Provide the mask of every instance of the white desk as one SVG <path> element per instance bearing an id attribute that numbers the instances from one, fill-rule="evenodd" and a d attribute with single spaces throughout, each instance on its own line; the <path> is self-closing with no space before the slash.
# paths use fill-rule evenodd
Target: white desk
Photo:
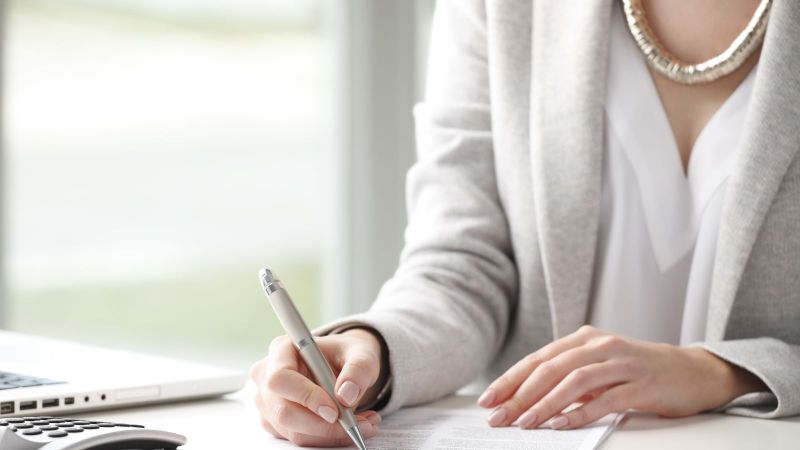
<path id="1" fill-rule="evenodd" d="M 679 449 L 684 450 L 699 449 L 705 450 L 716 449 L 734 450 L 743 449 L 800 449 L 800 417 L 781 420 L 760 420 L 716 414 L 708 414 L 681 419 L 665 419 L 643 414 L 630 414 L 602 446 L 603 450 Z M 223 398 L 120 410 L 102 411 L 96 413 L 77 415 L 84 418 L 143 424 L 151 428 L 176 432 L 186 435 L 190 442 L 181 449 L 190 450 L 250 449 L 267 449 L 270 437 L 261 428 L 248 391 L 243 391 Z"/>

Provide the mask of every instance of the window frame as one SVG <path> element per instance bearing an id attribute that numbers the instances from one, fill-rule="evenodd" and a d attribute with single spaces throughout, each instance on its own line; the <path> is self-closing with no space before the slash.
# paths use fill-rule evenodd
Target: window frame
<path id="1" fill-rule="evenodd" d="M 407 220 L 405 206 L 405 175 L 415 160 L 415 144 L 412 108 L 422 96 L 430 24 L 435 0 L 337 0 L 328 3 L 330 9 L 326 13 L 330 35 L 333 45 L 334 91 L 330 137 L 331 147 L 327 151 L 331 190 L 325 203 L 329 207 L 326 216 L 333 221 L 325 230 L 322 290 L 320 297 L 322 321 L 327 321 L 368 309 L 382 285 L 395 271 L 404 240 L 403 235 Z"/>
<path id="2" fill-rule="evenodd" d="M 6 157 L 4 145 L 5 141 L 4 124 L 5 120 L 4 114 L 5 108 L 0 106 L 0 329 L 5 329 L 8 325 L 7 279 L 5 258 L 6 246 L 6 189 L 7 181 L 5 159 Z M 3 75 L 5 72 L 5 46 L 6 4 L 5 0 L 0 0 L 0 43 L 4 44 L 0 46 L 0 99 L 4 98 L 5 83 Z"/>

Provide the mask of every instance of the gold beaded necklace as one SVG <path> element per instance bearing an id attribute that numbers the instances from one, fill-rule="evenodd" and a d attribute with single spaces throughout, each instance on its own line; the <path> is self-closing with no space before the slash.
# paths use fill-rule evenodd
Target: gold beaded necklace
<path id="1" fill-rule="evenodd" d="M 676 82 L 684 84 L 696 84 L 714 81 L 734 71 L 743 64 L 756 49 L 761 42 L 765 33 L 772 0 L 762 0 L 745 28 L 723 52 L 707 60 L 697 64 L 688 64 L 680 60 L 667 50 L 656 38 L 647 20 L 642 0 L 622 0 L 623 9 L 629 29 L 636 43 L 645 56 L 649 65 L 660 74 Z"/>

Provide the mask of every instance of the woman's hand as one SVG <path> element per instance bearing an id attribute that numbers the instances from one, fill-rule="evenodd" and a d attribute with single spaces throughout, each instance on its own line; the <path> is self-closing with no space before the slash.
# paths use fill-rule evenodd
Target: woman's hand
<path id="1" fill-rule="evenodd" d="M 299 446 L 348 446 L 353 443 L 338 423 L 338 411 L 335 403 L 325 391 L 310 379 L 311 375 L 288 336 L 280 336 L 271 342 L 267 358 L 256 363 L 251 369 L 251 377 L 259 389 L 255 400 L 263 427 L 274 436 L 286 439 Z M 378 337 L 369 331 L 362 329 L 353 329 L 340 334 L 315 338 L 322 352 L 338 375 L 335 386 L 337 399 L 344 405 L 353 407 L 373 400 L 377 394 L 371 387 L 381 387 L 376 383 L 381 375 L 381 343 Z M 364 438 L 376 436 L 381 418 L 376 411 L 367 411 L 355 415 Z"/>
<path id="2" fill-rule="evenodd" d="M 611 413 L 634 409 L 652 412 L 671 417 L 691 415 L 721 406 L 742 394 L 765 389 L 760 380 L 750 373 L 726 362 L 700 348 L 689 348 L 636 340 L 610 334 L 589 326 L 584 326 L 576 332 L 556 341 L 525 357 L 492 383 L 478 400 L 479 406 L 495 409 L 488 418 L 490 426 L 508 426 L 515 422 L 522 428 L 535 428 L 549 420 L 551 428 L 564 429 L 581 427 Z M 561 412 L 575 401 L 584 404 L 568 412 Z"/>

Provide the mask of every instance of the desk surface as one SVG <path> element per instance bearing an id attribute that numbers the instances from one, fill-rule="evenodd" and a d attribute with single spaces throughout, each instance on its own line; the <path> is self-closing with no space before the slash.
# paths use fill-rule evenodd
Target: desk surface
<path id="1" fill-rule="evenodd" d="M 601 447 L 606 450 L 675 449 L 722 449 L 729 450 L 761 448 L 766 449 L 800 449 L 800 417 L 780 420 L 761 420 L 717 414 L 707 414 L 681 419 L 666 419 L 647 414 L 631 413 Z M 78 416 L 92 419 L 143 424 L 151 428 L 177 432 L 188 436 L 189 442 L 182 450 L 206 450 L 268 448 L 265 444 L 270 438 L 260 427 L 251 399 L 252 395 L 246 390 L 223 398 L 99 412 Z"/>

